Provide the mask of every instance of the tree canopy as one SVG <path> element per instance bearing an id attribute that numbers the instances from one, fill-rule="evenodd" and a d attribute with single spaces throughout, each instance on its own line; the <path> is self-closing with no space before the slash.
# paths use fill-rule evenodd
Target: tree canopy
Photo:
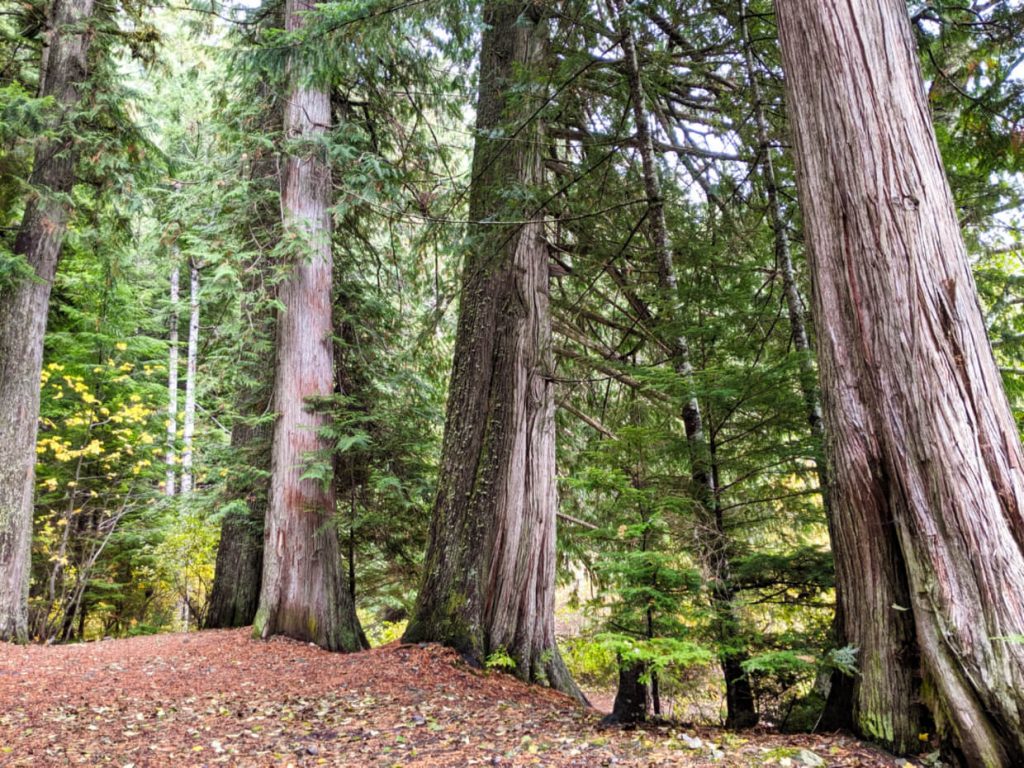
<path id="1" fill-rule="evenodd" d="M 1020 696 L 1024 601 L 1021 432 L 1024 427 L 1024 309 L 1021 213 L 1024 178 L 1024 10 L 1018 2 L 872 1 L 847 14 L 809 0 L 590 1 L 263 0 L 259 2 L 30 0 L 0 13 L 0 639 L 52 643 L 246 625 L 348 652 L 394 640 L 451 645 L 470 662 L 596 702 L 608 694 L 610 723 L 668 719 L 797 730 L 846 726 L 900 754 L 924 750 L 974 765 L 1014 765 L 1024 752 Z"/>

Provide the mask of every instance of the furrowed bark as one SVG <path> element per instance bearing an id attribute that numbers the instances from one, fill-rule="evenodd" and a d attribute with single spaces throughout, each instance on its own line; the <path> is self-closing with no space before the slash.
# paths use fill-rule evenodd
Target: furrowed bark
<path id="1" fill-rule="evenodd" d="M 858 648 L 861 672 L 855 683 L 854 719 L 860 731 L 899 751 L 913 750 L 922 722 L 919 699 L 972 766 L 1024 765 L 1024 645 L 1011 640 L 1024 631 L 1024 477 L 1021 444 L 986 335 L 969 263 L 932 128 L 904 3 L 892 0 L 824 4 L 811 0 L 778 0 L 777 9 L 802 204 L 809 244 L 819 363 L 831 461 L 837 578 L 843 589 L 846 636 Z"/>
<path id="2" fill-rule="evenodd" d="M 493 0 L 485 4 L 477 119 L 470 201 L 472 248 L 464 268 L 458 329 L 439 479 L 423 581 L 404 640 L 441 642 L 462 651 L 473 663 L 483 664 L 491 653 L 506 652 L 515 662 L 515 674 L 523 680 L 544 683 L 582 699 L 559 654 L 554 633 L 555 528 L 557 512 L 553 372 L 548 284 L 548 255 L 541 214 L 525 198 L 543 183 L 542 127 L 535 114 L 536 96 L 509 93 L 520 70 L 533 71 L 542 60 L 546 44 L 546 23 L 535 3 Z M 509 188 L 518 188 L 517 202 L 509 202 Z"/>
<path id="3" fill-rule="evenodd" d="M 351 597 L 343 586 L 336 521 L 336 497 L 333 470 L 321 478 L 303 478 L 312 456 L 331 464 L 332 441 L 322 433 L 329 425 L 329 417 L 312 406 L 307 399 L 332 395 L 334 388 L 332 321 L 331 174 L 320 139 L 330 126 L 330 101 L 327 86 L 315 81 L 308 67 L 294 57 L 290 64 L 291 85 L 284 120 L 288 153 L 282 190 L 282 205 L 285 234 L 298 244 L 292 273 L 279 287 L 279 299 L 285 309 L 278 314 L 275 407 L 278 414 L 272 446 L 270 499 L 265 528 L 263 574 L 259 608 L 254 621 L 254 634 L 259 637 L 281 634 L 313 642 L 329 650 L 355 651 L 362 647 L 360 628 Z M 290 33 L 302 28 L 315 3 L 310 0 L 286 0 L 285 25 Z"/>
<path id="4" fill-rule="evenodd" d="M 75 149 L 69 124 L 80 97 L 80 87 L 88 76 L 87 57 L 90 35 L 86 25 L 93 12 L 93 0 L 54 0 L 51 11 L 51 32 L 44 56 L 41 95 L 53 97 L 58 111 L 52 126 L 58 136 L 39 145 L 29 181 L 33 190 L 15 241 L 14 252 L 24 257 L 34 275 L 0 292 L 0 640 L 26 642 L 33 504 L 35 448 L 38 427 L 40 380 L 49 298 L 70 213 L 68 200 L 75 176 Z"/>
<path id="5" fill-rule="evenodd" d="M 719 496 L 710 466 L 710 453 L 699 402 L 696 396 L 688 340 L 679 333 L 668 340 L 673 368 L 687 384 L 690 394 L 683 406 L 681 414 L 689 451 L 692 484 L 698 511 L 697 542 L 705 578 L 709 584 L 717 640 L 725 647 L 733 646 L 739 623 L 734 604 L 735 591 L 730 582 L 727 539 L 720 513 Z M 659 317 L 671 322 L 678 311 L 678 287 L 665 219 L 664 206 L 634 35 L 625 16 L 622 0 L 608 0 L 609 9 L 618 27 L 624 58 L 624 67 L 636 131 L 648 208 L 648 234 L 658 262 L 659 287 L 662 297 Z M 749 680 L 741 666 L 748 656 L 744 652 L 730 651 L 722 655 L 721 662 L 726 690 L 727 713 L 726 726 L 733 728 L 751 727 L 759 721 Z M 638 697 L 630 697 L 631 701 L 639 702 Z"/>
<path id="6" fill-rule="evenodd" d="M 245 501 L 245 509 L 226 515 L 222 523 L 210 602 L 205 623 L 205 628 L 222 628 L 246 626 L 252 623 L 258 607 L 262 572 L 264 519 L 267 509 L 267 481 L 261 477 L 245 476 L 242 481 L 229 483 L 228 500 Z M 231 449 L 243 455 L 248 466 L 257 469 L 266 469 L 270 464 L 271 424 L 251 424 L 241 417 L 231 428 Z M 256 399 L 242 407 L 250 417 L 262 413 L 267 401 Z"/>

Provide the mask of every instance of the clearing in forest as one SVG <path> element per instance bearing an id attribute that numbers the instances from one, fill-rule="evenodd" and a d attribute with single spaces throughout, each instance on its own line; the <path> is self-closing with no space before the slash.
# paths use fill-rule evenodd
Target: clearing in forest
<path id="1" fill-rule="evenodd" d="M 131 766 L 467 766 L 794 766 L 903 766 L 907 764 L 845 735 L 781 735 L 758 731 L 740 735 L 715 729 L 661 726 L 631 731 L 600 728 L 600 712 L 580 707 L 566 696 L 518 681 L 504 674 L 471 670 L 453 653 L 440 647 L 391 645 L 356 654 L 332 654 L 306 643 L 276 638 L 268 642 L 253 641 L 247 629 L 159 635 L 52 647 L 0 645 L 0 766 L 110 765 Z"/>

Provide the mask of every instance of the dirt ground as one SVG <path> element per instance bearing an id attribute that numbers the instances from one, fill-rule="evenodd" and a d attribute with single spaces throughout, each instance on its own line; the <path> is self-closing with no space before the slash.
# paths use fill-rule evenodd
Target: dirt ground
<path id="1" fill-rule="evenodd" d="M 254 641 L 244 629 L 171 634 L 52 647 L 0 645 L 0 766 L 116 765 L 122 768 L 146 766 L 377 766 L 393 768 L 448 766 L 772 766 L 798 768 L 817 763 L 844 768 L 858 766 L 901 767 L 907 764 L 843 734 L 781 735 L 760 731 L 737 734 L 714 729 L 665 726 L 629 731 L 599 727 L 600 714 L 557 693 L 521 683 L 506 675 L 469 670 L 456 656 L 440 647 L 391 645 L 358 654 L 334 654 L 291 640 Z"/>

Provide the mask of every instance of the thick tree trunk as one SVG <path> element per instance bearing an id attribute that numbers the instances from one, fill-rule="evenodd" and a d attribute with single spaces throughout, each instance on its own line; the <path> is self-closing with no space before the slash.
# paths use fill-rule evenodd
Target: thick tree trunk
<path id="1" fill-rule="evenodd" d="M 263 516 L 267 507 L 246 499 L 248 514 L 236 513 L 228 514 L 222 522 L 209 608 L 204 624 L 206 629 L 241 627 L 252 624 L 258 608 L 260 591 L 263 553 Z"/>
<path id="2" fill-rule="evenodd" d="M 778 0 L 777 9 L 813 282 L 819 359 L 830 456 L 837 578 L 843 589 L 846 637 L 859 648 L 860 675 L 856 680 L 854 719 L 860 731 L 901 752 L 914 748 L 921 726 L 918 699 L 927 705 L 941 730 L 951 735 L 971 766 L 1007 766 L 1024 764 L 1024 645 L 1012 639 L 1024 632 L 1024 477 L 1021 444 L 986 337 L 972 275 L 931 125 L 904 3 L 894 0 L 825 4 L 812 0 Z"/>
<path id="3" fill-rule="evenodd" d="M 547 28 L 535 3 L 493 0 L 485 4 L 477 122 L 470 201 L 472 248 L 464 268 L 459 321 L 438 487 L 423 581 L 405 639 L 443 642 L 481 665 L 492 652 L 504 651 L 516 661 L 516 675 L 581 697 L 559 654 L 554 633 L 555 529 L 557 513 L 553 373 L 548 287 L 548 259 L 541 214 L 522 200 L 542 184 L 542 134 L 533 99 L 509 95 L 520 69 L 534 70 L 543 57 Z"/>
<path id="4" fill-rule="evenodd" d="M 54 0 L 51 13 L 51 33 L 44 57 L 41 95 L 52 97 L 59 111 L 53 127 L 58 137 L 43 143 L 36 152 L 30 183 L 33 190 L 14 244 L 14 252 L 23 256 L 35 275 L 0 293 L 0 640 L 27 641 L 27 604 L 29 584 L 34 479 L 35 445 L 37 435 L 41 368 L 49 299 L 69 215 L 68 197 L 74 181 L 75 161 L 72 133 L 68 128 L 69 117 L 80 99 L 79 89 L 87 76 L 87 53 L 90 34 L 84 27 L 93 12 L 93 0 Z"/>
<path id="5" fill-rule="evenodd" d="M 176 488 L 176 452 L 175 447 L 177 436 L 178 372 L 178 309 L 180 268 L 175 264 L 170 275 L 170 295 L 171 311 L 169 325 L 168 379 L 168 415 L 166 429 L 166 446 L 165 462 L 167 466 L 165 484 L 165 495 L 174 497 Z"/>
<path id="6" fill-rule="evenodd" d="M 262 568 L 264 519 L 267 508 L 267 483 L 262 475 L 247 475 L 229 484 L 228 500 L 245 501 L 245 509 L 227 514 L 222 522 L 215 569 L 215 574 L 205 628 L 241 627 L 251 624 L 258 608 Z M 257 471 L 266 469 L 270 462 L 271 426 L 265 423 L 252 425 L 240 418 L 232 427 L 231 446 L 233 451 L 243 456 L 245 464 Z M 250 416 L 259 414 L 267 401 L 256 400 L 243 408 Z"/>
<path id="7" fill-rule="evenodd" d="M 709 583 L 717 639 L 724 648 L 735 647 L 735 637 L 739 624 L 734 604 L 735 594 L 730 582 L 727 537 L 719 511 L 719 496 L 709 464 L 710 452 L 703 426 L 703 418 L 693 383 L 693 368 L 687 339 L 678 333 L 668 340 L 674 369 L 685 382 L 690 393 L 681 412 L 689 451 L 693 491 L 698 510 L 697 540 L 705 578 Z M 678 308 L 678 288 L 664 212 L 664 204 L 655 156 L 635 38 L 626 18 L 622 0 L 608 0 L 609 8 L 618 26 L 624 57 L 624 67 L 635 126 L 648 207 L 649 236 L 658 262 L 659 287 L 662 297 L 659 317 L 671 322 Z M 751 727 L 759 721 L 749 680 L 741 666 L 748 656 L 743 651 L 724 651 L 721 661 L 726 689 L 727 712 L 726 725 L 731 728 Z"/>
<path id="8" fill-rule="evenodd" d="M 193 442 L 195 426 L 196 404 L 196 385 L 200 322 L 199 281 L 199 270 L 194 262 L 190 262 L 190 310 L 189 331 L 186 361 L 185 397 L 183 419 L 183 437 L 180 486 L 183 496 L 191 493 L 193 486 Z"/>
<path id="9" fill-rule="evenodd" d="M 283 308 L 278 317 L 275 405 L 278 416 L 272 445 L 270 498 L 265 528 L 263 574 L 259 608 L 254 621 L 254 634 L 264 638 L 277 633 L 311 641 L 330 650 L 359 650 L 362 636 L 351 598 L 343 584 L 337 531 L 335 485 L 332 470 L 321 479 L 303 478 L 313 454 L 329 464 L 333 442 L 322 434 L 330 419 L 307 401 L 311 398 L 331 396 L 334 388 L 332 321 L 331 175 L 320 139 L 330 125 L 330 102 L 327 87 L 311 82 L 310 73 L 295 59 L 291 64 L 291 87 L 284 120 L 285 138 L 293 144 L 287 159 L 282 190 L 282 206 L 286 235 L 297 244 L 292 274 L 280 285 L 279 298 Z M 316 5 L 309 0 L 286 0 L 286 30 L 295 32 L 305 24 L 304 18 Z"/>
<path id="10" fill-rule="evenodd" d="M 239 475 L 229 478 L 226 501 L 242 501 L 245 505 L 226 515 L 222 522 L 213 584 L 205 624 L 206 628 L 238 627 L 252 624 L 258 608 L 263 564 L 264 524 L 268 503 L 273 425 L 259 418 L 267 413 L 272 385 L 264 357 L 255 356 L 246 362 L 248 378 L 255 383 L 252 388 L 245 388 L 240 395 L 238 407 L 240 416 L 232 426 L 231 446 L 240 467 Z M 272 333 L 272 318 L 267 314 L 260 325 L 268 338 Z"/>
<path id="11" fill-rule="evenodd" d="M 618 685 L 611 713 L 602 719 L 602 724 L 615 725 L 628 725 L 645 722 L 653 706 L 651 688 L 643 679 L 648 670 L 643 662 L 624 662 L 620 657 L 619 662 Z"/>

